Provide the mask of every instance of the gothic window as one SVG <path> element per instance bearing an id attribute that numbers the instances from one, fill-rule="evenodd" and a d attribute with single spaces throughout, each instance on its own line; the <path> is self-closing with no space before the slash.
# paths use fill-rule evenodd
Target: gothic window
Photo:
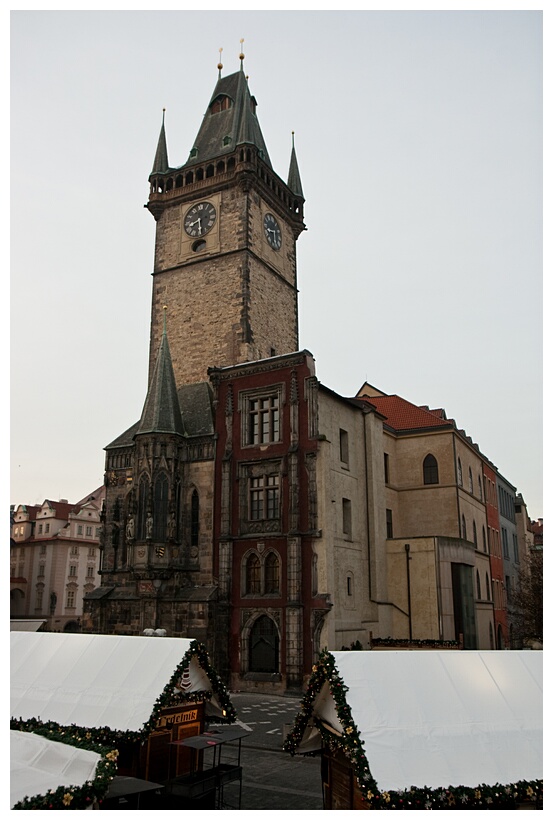
<path id="1" fill-rule="evenodd" d="M 272 619 L 265 615 L 263 615 L 256 620 L 251 630 L 249 644 L 249 669 L 252 672 L 267 673 L 277 673 L 279 668 L 279 639 L 277 627 Z"/>
<path id="2" fill-rule="evenodd" d="M 248 556 L 246 563 L 246 594 L 261 594 L 261 563 L 259 558 L 254 552 Z"/>
<path id="3" fill-rule="evenodd" d="M 177 541 L 180 541 L 181 531 L 181 505 L 182 501 L 181 488 L 181 484 L 178 479 L 175 484 L 175 505 L 176 525 L 176 529 L 175 536 Z"/>
<path id="4" fill-rule="evenodd" d="M 464 514 L 462 516 L 462 538 L 467 541 L 467 533 L 466 520 Z"/>
<path id="5" fill-rule="evenodd" d="M 435 484 L 439 484 L 438 471 L 438 464 L 436 458 L 432 454 L 428 454 L 423 461 L 423 480 L 425 485 Z"/>
<path id="6" fill-rule="evenodd" d="M 476 579 L 477 595 L 477 599 L 481 600 L 481 584 L 479 571 L 477 569 L 476 574 Z"/>
<path id="7" fill-rule="evenodd" d="M 252 397 L 247 400 L 247 421 L 246 444 L 251 445 L 273 443 L 280 440 L 280 401 L 278 393 L 266 396 Z"/>
<path id="8" fill-rule="evenodd" d="M 389 483 L 389 455 L 388 453 L 384 453 L 384 474 L 385 484 L 388 485 Z"/>
<path id="9" fill-rule="evenodd" d="M 469 468 L 468 474 L 469 482 L 469 491 L 472 495 L 473 493 L 473 480 L 472 471 L 470 467 Z"/>
<path id="10" fill-rule="evenodd" d="M 277 556 L 274 552 L 269 552 L 265 560 L 264 574 L 265 576 L 264 580 L 265 594 L 274 594 L 279 593 L 280 587 L 280 573 L 279 560 Z"/>
<path id="11" fill-rule="evenodd" d="M 198 546 L 199 542 L 199 494 L 195 488 L 191 496 L 190 540 L 191 546 Z"/>
<path id="12" fill-rule="evenodd" d="M 482 477 L 478 476 L 478 481 L 479 495 L 479 499 L 482 500 L 482 483 L 481 478 Z"/>
<path id="13" fill-rule="evenodd" d="M 139 485 L 138 502 L 137 540 L 144 540 L 146 537 L 146 520 L 148 507 L 149 489 L 149 482 L 147 477 L 143 476 L 140 481 Z"/>
<path id="14" fill-rule="evenodd" d="M 166 536 L 168 509 L 168 492 L 169 484 L 166 474 L 161 474 L 156 477 L 154 488 L 154 529 L 153 536 L 154 540 L 159 541 L 165 540 Z"/>
<path id="15" fill-rule="evenodd" d="M 250 478 L 249 493 L 249 519 L 252 521 L 277 519 L 279 516 L 279 474 L 273 473 Z"/>
<path id="16" fill-rule="evenodd" d="M 477 530 L 475 521 L 473 519 L 473 542 L 476 549 L 478 547 L 477 536 Z"/>
<path id="17" fill-rule="evenodd" d="M 489 602 L 490 598 L 490 586 L 488 573 L 486 572 L 485 584 L 486 586 L 486 598 Z"/>
<path id="18" fill-rule="evenodd" d="M 483 551 L 485 552 L 489 551 L 487 550 L 486 539 L 486 531 L 484 526 L 482 526 L 482 535 Z"/>
<path id="19" fill-rule="evenodd" d="M 458 458 L 457 463 L 457 479 L 458 485 L 462 487 L 463 485 L 462 467 L 460 458 Z"/>

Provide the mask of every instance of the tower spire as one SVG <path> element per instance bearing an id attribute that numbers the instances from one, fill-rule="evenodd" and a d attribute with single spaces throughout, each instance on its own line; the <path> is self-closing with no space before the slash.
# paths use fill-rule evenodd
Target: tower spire
<path id="1" fill-rule="evenodd" d="M 219 62 L 217 66 L 219 72 L 218 75 L 219 81 L 221 78 L 221 72 L 223 67 L 222 60 L 222 55 L 223 47 L 219 48 Z"/>
<path id="2" fill-rule="evenodd" d="M 245 57 L 245 56 L 243 52 L 243 48 L 244 38 L 241 38 L 240 43 L 241 46 L 240 51 L 239 57 L 240 61 L 240 71 L 243 71 L 243 61 Z"/>
<path id="3" fill-rule="evenodd" d="M 162 119 L 162 124 L 151 174 L 158 173 L 163 173 L 167 171 L 169 167 L 166 140 L 164 118 L 165 120 L 165 108 L 163 108 Z"/>
<path id="4" fill-rule="evenodd" d="M 296 196 L 304 198 L 298 164 L 295 150 L 294 131 L 292 131 L 292 148 L 288 180 L 288 186 Z"/>
<path id="5" fill-rule="evenodd" d="M 158 353 L 139 425 L 136 434 L 153 433 L 171 433 L 183 436 L 185 434 L 171 356 L 167 336 L 166 321 L 167 305 L 163 306 L 163 327 L 161 340 Z"/>

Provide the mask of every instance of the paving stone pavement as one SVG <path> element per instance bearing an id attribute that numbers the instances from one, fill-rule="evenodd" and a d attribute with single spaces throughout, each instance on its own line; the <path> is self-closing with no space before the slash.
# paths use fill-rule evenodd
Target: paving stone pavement
<path id="1" fill-rule="evenodd" d="M 282 750 L 283 739 L 298 711 L 301 700 L 294 698 L 241 693 L 232 693 L 231 697 L 238 714 L 238 720 L 252 731 L 242 741 L 241 764 L 243 770 L 241 804 L 241 810 L 323 810 L 320 770 L 320 759 L 316 757 L 291 756 Z M 236 782 L 225 786 L 224 801 L 228 806 L 236 809 L 238 805 L 239 786 Z"/>

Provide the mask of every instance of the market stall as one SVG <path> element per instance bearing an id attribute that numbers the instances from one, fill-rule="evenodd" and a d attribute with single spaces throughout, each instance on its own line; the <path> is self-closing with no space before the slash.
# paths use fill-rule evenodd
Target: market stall
<path id="1" fill-rule="evenodd" d="M 191 771 L 192 755 L 190 749 L 174 742 L 201 734 L 206 726 L 206 721 L 234 722 L 235 711 L 225 686 L 210 664 L 207 653 L 201 644 L 190 639 L 80 634 L 11 632 L 11 705 L 12 729 L 58 733 L 76 743 L 91 741 L 118 751 L 118 776 L 163 783 Z"/>
<path id="2" fill-rule="evenodd" d="M 116 767 L 116 755 L 109 751 L 95 748 L 93 744 L 85 744 L 88 748 L 64 743 L 30 732 L 10 731 L 10 808 L 24 810 L 49 809 L 70 809 L 83 810 L 97 808 L 110 786 Z"/>
<path id="3" fill-rule="evenodd" d="M 541 652 L 340 651 L 331 653 L 325 650 L 314 668 L 301 709 L 283 747 L 292 754 L 321 753 L 325 809 L 466 809 L 535 808 L 541 805 L 543 769 L 542 750 L 542 672 L 543 656 Z"/>

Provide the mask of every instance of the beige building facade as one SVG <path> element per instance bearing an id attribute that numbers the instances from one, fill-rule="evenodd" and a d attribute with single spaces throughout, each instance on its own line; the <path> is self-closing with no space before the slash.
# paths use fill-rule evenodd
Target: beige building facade
<path id="1" fill-rule="evenodd" d="M 99 586 L 101 515 L 106 488 L 102 487 L 75 505 L 64 501 L 56 502 L 46 499 L 42 505 L 20 505 L 15 508 L 13 518 L 10 563 L 10 614 L 11 618 L 42 619 L 46 631 L 76 631 L 80 630 L 84 595 Z"/>

